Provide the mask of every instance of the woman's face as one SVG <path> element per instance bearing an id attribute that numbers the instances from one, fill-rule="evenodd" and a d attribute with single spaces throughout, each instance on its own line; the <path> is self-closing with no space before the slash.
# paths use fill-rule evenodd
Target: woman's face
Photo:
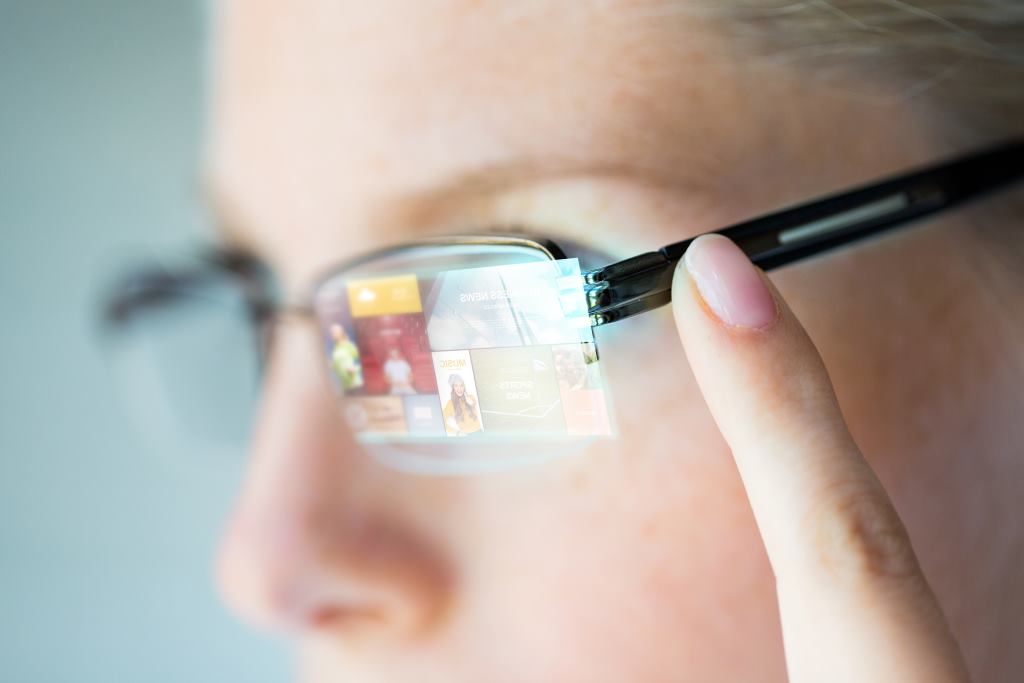
<path id="1" fill-rule="evenodd" d="M 454 392 L 456 396 L 460 397 L 464 396 L 465 390 L 465 386 L 462 382 L 458 382 L 453 385 Z"/>
<path id="2" fill-rule="evenodd" d="M 208 170 L 229 239 L 258 251 L 295 290 L 325 266 L 369 249 L 430 235 L 512 224 L 623 257 L 934 157 L 911 106 L 860 84 L 844 87 L 807 82 L 799 73 L 753 66 L 710 26 L 688 13 L 691 2 L 308 2 L 226 2 L 219 33 L 217 86 Z M 783 680 L 784 670 L 771 573 L 731 458 L 697 393 L 667 309 L 597 330 L 604 368 L 616 408 L 618 438 L 550 462 L 504 473 L 457 478 L 428 478 L 386 469 L 359 448 L 324 388 L 316 331 L 299 323 L 284 324 L 270 359 L 249 470 L 226 534 L 220 565 L 222 590 L 245 617 L 286 630 L 298 642 L 303 674 L 311 681 L 587 681 Z M 989 518 L 964 486 L 960 452 L 970 452 L 976 465 L 998 452 L 1000 403 L 1012 389 L 971 335 L 993 311 L 978 295 L 969 260 L 952 248 L 961 226 L 949 221 L 790 268 L 773 277 L 824 353 L 852 429 L 903 513 L 927 571 L 972 659 L 972 608 L 994 595 L 1001 576 L 982 547 L 964 564 L 964 540 L 984 537 Z M 993 501 L 1009 486 L 982 467 L 971 481 Z M 962 415 L 966 398 L 988 425 L 987 431 Z"/>

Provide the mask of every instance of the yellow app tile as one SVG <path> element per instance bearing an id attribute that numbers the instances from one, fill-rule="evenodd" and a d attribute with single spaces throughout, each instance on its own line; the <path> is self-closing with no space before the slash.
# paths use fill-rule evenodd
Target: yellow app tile
<path id="1" fill-rule="evenodd" d="M 348 286 L 348 296 L 353 318 L 421 312 L 422 306 L 416 276 L 411 274 L 392 277 L 349 281 Z"/>

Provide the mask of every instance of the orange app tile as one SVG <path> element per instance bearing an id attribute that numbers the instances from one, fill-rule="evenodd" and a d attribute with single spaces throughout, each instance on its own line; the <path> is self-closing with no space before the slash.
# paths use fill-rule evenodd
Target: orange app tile
<path id="1" fill-rule="evenodd" d="M 365 317 L 422 312 L 422 306 L 416 275 L 410 274 L 399 276 L 361 280 L 352 280 L 347 284 L 350 309 L 353 317 Z"/>

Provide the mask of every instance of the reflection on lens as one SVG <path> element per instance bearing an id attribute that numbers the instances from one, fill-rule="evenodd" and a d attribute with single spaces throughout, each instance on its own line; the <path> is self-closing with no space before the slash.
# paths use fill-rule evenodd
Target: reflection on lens
<path id="1" fill-rule="evenodd" d="M 393 468 L 415 474 L 440 476 L 469 475 L 501 471 L 541 463 L 555 458 L 571 456 L 582 451 L 600 437 L 533 438 L 528 441 L 492 438 L 487 440 L 423 440 L 419 441 L 373 440 L 362 438 L 363 448 L 368 455 Z"/>
<path id="2" fill-rule="evenodd" d="M 465 471 L 532 459 L 544 452 L 565 452 L 581 443 L 613 433 L 578 262 L 574 259 L 552 260 L 545 251 L 531 246 L 448 245 L 410 248 L 363 263 L 322 283 L 315 302 L 333 382 L 340 395 L 340 411 L 363 443 L 376 445 L 369 450 L 394 465 L 420 470 Z M 551 449 L 539 449 L 540 442 L 555 444 Z"/>

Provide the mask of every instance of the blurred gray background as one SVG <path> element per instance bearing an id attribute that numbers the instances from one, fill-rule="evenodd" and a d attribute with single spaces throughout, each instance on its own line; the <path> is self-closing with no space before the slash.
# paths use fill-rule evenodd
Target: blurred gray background
<path id="1" fill-rule="evenodd" d="M 95 341 L 94 318 L 97 292 L 105 277 L 129 255 L 189 241 L 209 232 L 199 200 L 197 171 L 203 111 L 205 17 L 202 2 L 2 0 L 0 6 L 0 293 L 3 315 L 0 339 L 0 635 L 0 679 L 6 683 L 280 681 L 291 677 L 283 647 L 240 626 L 218 603 L 211 581 L 212 558 L 223 518 L 240 475 L 240 463 L 222 462 L 208 469 L 151 456 L 125 423 Z"/>

